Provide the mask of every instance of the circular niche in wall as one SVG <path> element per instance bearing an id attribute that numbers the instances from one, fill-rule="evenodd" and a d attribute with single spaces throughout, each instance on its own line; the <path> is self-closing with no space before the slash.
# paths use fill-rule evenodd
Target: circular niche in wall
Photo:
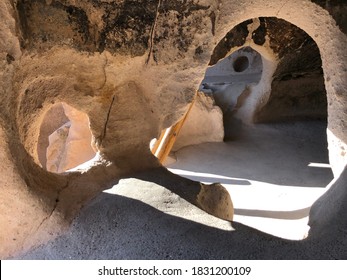
<path id="1" fill-rule="evenodd" d="M 248 69 L 249 65 L 250 65 L 249 60 L 247 56 L 239 56 L 241 57 L 237 57 L 233 63 L 233 68 L 235 72 L 243 72 Z"/>

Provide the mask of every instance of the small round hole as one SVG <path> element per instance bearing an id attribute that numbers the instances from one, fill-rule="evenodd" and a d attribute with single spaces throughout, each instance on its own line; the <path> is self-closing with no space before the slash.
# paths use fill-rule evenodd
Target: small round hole
<path id="1" fill-rule="evenodd" d="M 235 72 L 244 72 L 249 66 L 249 61 L 248 57 L 244 56 L 240 56 L 235 60 L 233 64 L 233 69 L 234 67 Z"/>

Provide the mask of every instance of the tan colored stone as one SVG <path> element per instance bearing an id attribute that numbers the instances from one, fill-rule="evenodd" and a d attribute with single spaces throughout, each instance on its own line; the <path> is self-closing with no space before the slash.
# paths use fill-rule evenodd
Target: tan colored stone
<path id="1" fill-rule="evenodd" d="M 198 195 L 197 200 L 198 205 L 204 210 L 208 213 L 215 216 L 225 220 L 232 221 L 234 213 L 234 209 L 232 201 L 228 192 L 221 184 L 217 183 L 211 184 L 212 185 L 207 185 L 200 183 L 201 189 Z"/>
<path id="2" fill-rule="evenodd" d="M 160 1 L 165 7 L 157 10 L 157 5 L 129 4 L 126 0 L 123 5 L 132 5 L 132 10 L 125 6 L 114 11 L 108 1 L 100 1 L 92 5 L 91 1 L 57 0 L 48 5 L 43 1 L 20 1 L 2 0 L 0 4 L 0 152 L 2 165 L 0 169 L 1 195 L 0 227 L 1 257 L 6 258 L 19 251 L 42 242 L 37 231 L 49 235 L 59 231 L 58 219 L 70 222 L 81 207 L 104 189 L 108 188 L 119 178 L 141 170 L 157 167 L 159 163 L 149 150 L 149 141 L 158 136 L 163 129 L 171 126 L 181 118 L 199 86 L 214 48 L 233 27 L 246 20 L 262 17 L 276 17 L 281 18 L 301 28 L 315 40 L 320 50 L 328 102 L 328 138 L 331 164 L 337 178 L 347 164 L 346 144 L 347 140 L 347 70 L 347 36 L 341 31 L 328 11 L 308 0 L 276 1 L 261 0 L 181 1 Z M 87 115 L 93 137 L 87 133 L 88 125 L 73 125 L 83 121 L 69 111 L 71 124 L 61 171 L 73 167 L 69 163 L 92 158 L 92 150 L 84 144 L 92 142 L 99 151 L 97 159 L 87 171 L 56 175 L 41 169 L 37 148 L 40 130 L 46 112 L 55 104 L 63 102 Z M 245 44 L 254 47 L 269 63 L 263 76 L 255 97 L 245 104 L 237 113 L 241 116 L 252 116 L 250 112 L 265 103 L 269 94 L 269 81 L 277 60 L 268 42 L 258 48 L 252 41 L 252 36 L 248 36 Z M 334 208 L 336 196 L 324 197 L 314 211 L 319 214 L 326 208 Z M 123 25 L 113 25 L 119 13 L 127 19 Z M 84 15 L 77 19 L 69 13 L 74 6 Z M 259 22 L 253 20 L 248 29 L 254 29 Z M 199 206 L 214 214 L 214 207 Z M 188 196 L 192 203 L 197 203 L 195 196 Z M 136 11 L 142 16 L 123 14 Z M 207 196 L 215 197 L 213 191 L 207 190 Z M 346 188 L 341 190 L 340 197 L 347 192 Z"/>
<path id="3" fill-rule="evenodd" d="M 186 146 L 198 144 L 208 142 L 222 142 L 224 137 L 223 117 L 221 109 L 218 106 L 214 105 L 214 101 L 212 97 L 208 96 L 203 93 L 198 93 L 198 94 L 191 110 L 179 134 L 172 151 L 176 151 Z"/>
<path id="4" fill-rule="evenodd" d="M 46 155 L 46 169 L 51 172 L 60 173 L 65 171 L 63 167 L 61 167 L 61 165 L 63 157 L 66 158 L 65 153 L 66 147 L 66 143 L 71 125 L 70 121 L 59 128 L 50 135 L 49 136 L 49 144 L 47 148 Z"/>
<path id="5" fill-rule="evenodd" d="M 43 168 L 46 169 L 47 162 L 47 158 L 46 154 L 49 143 L 49 136 L 61 126 L 69 121 L 64 112 L 64 109 L 61 103 L 55 105 L 44 115 L 44 119 L 41 125 L 39 137 L 37 145 L 37 149 L 38 157 L 40 163 Z"/>

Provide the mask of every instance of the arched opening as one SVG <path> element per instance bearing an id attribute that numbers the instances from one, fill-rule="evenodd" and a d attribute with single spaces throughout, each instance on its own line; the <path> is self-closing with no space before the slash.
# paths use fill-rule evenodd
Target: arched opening
<path id="1" fill-rule="evenodd" d="M 51 107 L 46 113 L 41 124 L 37 148 L 38 157 L 42 168 L 50 172 L 61 173 L 82 168 L 86 163 L 94 158 L 96 154 L 96 150 L 92 145 L 92 134 L 89 127 L 89 117 L 84 113 L 65 103 L 61 102 Z"/>
<path id="2" fill-rule="evenodd" d="M 254 87 L 260 82 L 263 70 L 262 56 L 252 48 L 247 46 L 239 49 L 224 58 L 219 60 L 216 64 L 207 68 L 205 75 L 200 87 L 200 91 L 210 96 L 214 99 L 216 105 L 221 108 L 223 115 L 224 137 L 225 140 L 230 140 L 237 137 L 239 126 L 242 120 L 236 117 L 238 110 L 242 107 L 244 103 L 250 96 L 252 87 Z"/>
<path id="3" fill-rule="evenodd" d="M 174 153 L 177 161 L 167 166 L 174 172 L 189 178 L 207 183 L 220 182 L 229 190 L 235 209 L 235 220 L 269 233 L 289 239 L 302 239 L 307 229 L 309 210 L 313 202 L 324 193 L 326 187 L 333 177 L 329 163 L 326 132 L 327 124 L 327 101 L 320 53 L 315 41 L 303 30 L 284 20 L 272 17 L 245 21 L 231 30 L 216 47 L 200 89 L 206 95 L 214 99 L 215 105 L 221 108 L 225 135 L 223 143 L 206 143 L 195 145 L 188 144 Z"/>

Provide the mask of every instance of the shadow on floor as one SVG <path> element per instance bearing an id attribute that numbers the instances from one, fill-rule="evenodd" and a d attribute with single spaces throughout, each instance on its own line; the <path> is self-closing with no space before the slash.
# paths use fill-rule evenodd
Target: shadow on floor
<path id="1" fill-rule="evenodd" d="M 239 178 L 279 185 L 287 186 L 310 187 L 319 187 L 324 188 L 334 178 L 330 168 L 323 168 L 311 167 L 309 163 L 322 163 L 326 164 L 329 162 L 328 155 L 326 129 L 326 123 L 321 121 L 301 121 L 301 122 L 270 124 L 259 124 L 253 127 L 249 127 L 242 133 L 242 137 L 234 141 L 219 143 L 206 143 L 198 145 L 186 147 L 176 152 L 177 162 L 169 165 L 168 168 L 178 169 L 202 173 L 214 174 L 222 176 Z"/>
<path id="2" fill-rule="evenodd" d="M 20 259 L 335 259 L 347 258 L 346 250 L 338 244 L 338 238 L 327 241 L 317 240 L 289 241 L 272 236 L 235 222 L 231 223 L 233 231 L 223 230 L 167 214 L 141 201 L 118 195 L 102 193 L 83 209 L 67 233 L 21 256 Z M 186 184 L 198 184 L 189 180 L 180 178 L 164 169 L 158 169 L 139 174 L 135 177 L 145 181 L 159 183 L 164 181 L 161 185 L 171 190 L 177 188 L 176 183 L 181 189 Z"/>

